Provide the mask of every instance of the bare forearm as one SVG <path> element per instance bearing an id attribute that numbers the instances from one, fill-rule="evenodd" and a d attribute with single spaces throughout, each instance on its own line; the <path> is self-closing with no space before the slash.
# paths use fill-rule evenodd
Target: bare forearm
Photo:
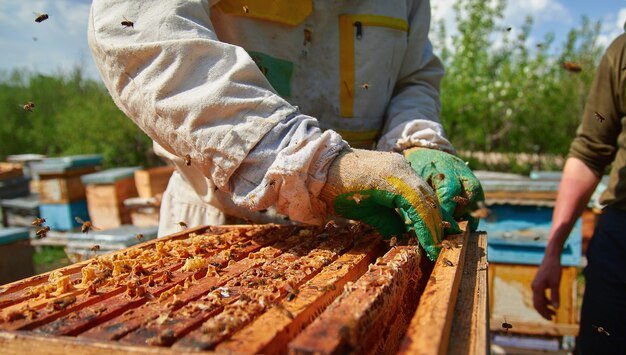
<path id="1" fill-rule="evenodd" d="M 596 187 L 599 181 L 599 177 L 586 165 L 579 159 L 570 157 L 566 162 L 563 172 L 552 220 L 552 225 L 549 239 L 545 254 L 548 257 L 559 257 L 563 249 L 563 246 L 576 221 L 581 214 L 584 208 Z"/>

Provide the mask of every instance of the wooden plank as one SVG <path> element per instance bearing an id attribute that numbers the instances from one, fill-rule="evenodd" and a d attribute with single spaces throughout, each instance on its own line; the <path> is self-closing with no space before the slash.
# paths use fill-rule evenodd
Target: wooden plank
<path id="1" fill-rule="evenodd" d="M 400 354 L 446 354 L 453 315 L 465 256 L 468 234 L 467 229 L 463 234 L 451 236 L 448 243 L 442 249 L 419 303 L 417 311 L 412 320 L 400 349 Z"/>
<path id="2" fill-rule="evenodd" d="M 485 200 L 504 200 L 508 201 L 513 200 L 538 200 L 555 201 L 556 199 L 557 191 L 485 191 Z"/>
<path id="3" fill-rule="evenodd" d="M 353 248 L 328 266 L 319 274 L 300 287 L 297 295 L 291 300 L 283 300 L 280 307 L 271 308 L 247 327 L 236 333 L 226 342 L 222 343 L 216 348 L 217 352 L 263 353 L 268 354 L 286 353 L 288 343 L 319 314 L 342 292 L 344 285 L 348 282 L 353 282 L 366 272 L 369 264 L 377 257 L 383 254 L 383 244 L 379 236 L 375 234 L 367 234 L 361 238 Z"/>
<path id="4" fill-rule="evenodd" d="M 0 345 L 3 355 L 21 355 L 31 353 L 35 353 L 43 355 L 91 354 L 96 355 L 156 354 L 161 355 L 180 355 L 180 351 L 175 351 L 170 349 L 154 347 L 122 345 L 118 343 L 87 340 L 73 337 L 52 337 L 30 333 L 18 332 L 10 332 L 4 331 L 0 333 Z"/>
<path id="5" fill-rule="evenodd" d="M 472 233 L 468 239 L 465 261 L 462 272 L 462 276 L 456 303 L 453 322 L 450 335 L 450 339 L 447 353 L 451 355 L 461 354 L 480 355 L 489 354 L 488 329 L 488 319 L 487 258 L 487 235 L 483 233 Z"/>
<path id="6" fill-rule="evenodd" d="M 579 331 L 579 324 L 551 323 L 537 323 L 525 322 L 519 323 L 512 321 L 515 323 L 510 323 L 514 326 L 507 332 L 510 334 L 538 335 L 545 336 L 553 336 L 557 337 L 564 336 L 577 336 Z M 490 325 L 490 329 L 492 332 L 505 333 L 505 331 L 501 326 L 501 322 L 492 321 Z M 508 319 L 507 317 L 507 322 L 511 322 Z"/>
<path id="7" fill-rule="evenodd" d="M 415 274 L 420 262 L 420 254 L 416 246 L 397 246 L 389 251 L 385 256 L 378 258 L 375 264 L 371 264 L 368 270 L 357 282 L 346 284 L 343 294 L 334 302 L 313 322 L 289 344 L 289 352 L 295 354 L 335 354 L 351 352 L 360 353 L 372 351 L 372 347 L 384 333 L 385 328 L 391 323 L 409 283 L 410 277 Z"/>

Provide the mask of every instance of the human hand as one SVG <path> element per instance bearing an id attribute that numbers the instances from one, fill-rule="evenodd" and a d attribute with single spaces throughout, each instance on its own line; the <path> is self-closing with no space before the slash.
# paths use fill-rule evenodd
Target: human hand
<path id="1" fill-rule="evenodd" d="M 411 166 L 435 191 L 443 210 L 449 215 L 455 218 L 467 219 L 470 231 L 475 231 L 479 223 L 479 219 L 470 215 L 471 211 L 478 209 L 478 203 L 484 200 L 484 192 L 478 179 L 461 159 L 451 154 L 439 150 L 423 148 L 412 148 L 404 151 L 405 158 L 409 161 Z"/>
<path id="2" fill-rule="evenodd" d="M 555 309 L 559 308 L 559 287 L 561 276 L 561 270 L 560 257 L 550 257 L 546 255 L 543 260 L 531 285 L 533 293 L 533 306 L 543 318 L 550 320 L 556 313 Z M 550 290 L 550 299 L 546 295 L 546 290 Z"/>
<path id="3" fill-rule="evenodd" d="M 431 260 L 435 260 L 439 252 L 445 226 L 450 233 L 459 233 L 458 224 L 443 223 L 442 210 L 433 191 L 411 168 L 400 154 L 354 149 L 345 149 L 333 162 L 329 170 L 327 180 L 321 193 L 321 197 L 332 213 L 348 219 L 359 220 L 377 229 L 384 238 L 399 237 L 413 228 L 422 246 Z"/>

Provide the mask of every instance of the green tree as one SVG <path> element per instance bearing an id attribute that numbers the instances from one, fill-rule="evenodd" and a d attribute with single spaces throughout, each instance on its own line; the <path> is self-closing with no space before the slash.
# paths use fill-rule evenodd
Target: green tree
<path id="1" fill-rule="evenodd" d="M 436 51 L 440 54 L 446 68 L 446 75 L 442 83 L 442 119 L 448 136 L 458 149 L 473 151 L 517 152 L 565 154 L 578 126 L 591 82 L 603 48 L 596 45 L 600 26 L 583 17 L 580 28 L 570 30 L 566 42 L 561 49 L 553 49 L 554 35 L 548 33 L 540 44 L 530 44 L 529 37 L 533 23 L 532 17 L 527 18 L 519 30 L 511 31 L 505 26 L 500 25 L 506 4 L 504 0 L 469 0 L 455 3 L 454 8 L 458 29 L 449 39 L 444 23 L 440 23 L 435 26 L 434 34 Z M 575 62 L 582 67 L 582 71 L 577 73 L 565 70 L 561 64 L 565 61 Z M 497 47 L 493 44 L 495 40 L 499 41 Z M 529 170 L 529 166 L 520 169 Z"/>
<path id="2" fill-rule="evenodd" d="M 16 70 L 0 76 L 0 115 L 2 122 L 0 129 L 0 158 L 5 159 L 9 154 L 32 153 L 45 154 L 49 156 L 61 156 L 79 154 L 103 154 L 105 167 L 137 165 L 150 166 L 160 163 L 151 152 L 152 141 L 118 109 L 102 84 L 94 80 L 85 78 L 80 68 L 75 68 L 71 73 L 53 76 L 36 74 L 21 70 Z M 22 107 L 27 102 L 33 102 L 35 106 L 31 113 Z"/>

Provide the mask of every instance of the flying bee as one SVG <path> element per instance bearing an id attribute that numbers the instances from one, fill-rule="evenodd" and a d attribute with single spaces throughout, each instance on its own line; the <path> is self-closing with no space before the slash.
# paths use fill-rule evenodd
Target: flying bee
<path id="1" fill-rule="evenodd" d="M 138 241 L 140 241 L 144 238 L 143 234 L 139 233 L 137 234 L 135 235 L 137 236 L 135 236 Z"/>
<path id="2" fill-rule="evenodd" d="M 125 27 L 135 28 L 134 27 L 134 22 L 133 22 L 129 20 L 125 17 L 124 16 L 124 21 L 121 22 L 121 25 Z"/>
<path id="3" fill-rule="evenodd" d="M 38 217 L 34 219 L 31 224 L 33 226 L 43 226 L 41 225 L 47 221 L 45 220 L 47 219 Z"/>
<path id="4" fill-rule="evenodd" d="M 183 221 L 179 221 L 177 224 L 183 229 L 187 229 L 188 227 L 188 225 Z"/>
<path id="5" fill-rule="evenodd" d="M 575 73 L 581 72 L 582 71 L 582 67 L 578 64 L 574 62 L 569 61 L 565 61 L 561 63 L 561 66 L 566 70 Z"/>
<path id="6" fill-rule="evenodd" d="M 50 231 L 50 227 L 48 226 L 40 228 L 36 231 L 36 236 L 41 239 L 41 238 L 45 238 L 48 232 Z"/>
<path id="7" fill-rule="evenodd" d="M 191 156 L 188 154 L 187 153 L 184 157 L 184 159 L 185 165 L 190 166 L 191 164 Z"/>
<path id="8" fill-rule="evenodd" d="M 369 89 L 369 84 L 367 83 L 362 84 L 362 89 L 367 90 Z"/>
<path id="9" fill-rule="evenodd" d="M 89 249 L 95 253 L 96 252 L 99 250 L 100 250 L 100 245 L 96 244 L 97 245 L 94 245 Z"/>
<path id="10" fill-rule="evenodd" d="M 505 334 L 508 334 L 509 329 L 512 329 L 513 327 L 511 323 L 506 322 L 506 318 L 504 318 L 504 322 L 501 325 L 502 328 L 505 329 Z"/>
<path id="11" fill-rule="evenodd" d="M 49 15 L 45 13 L 33 13 L 37 15 L 36 19 L 35 17 L 35 22 L 40 23 L 48 19 L 49 17 Z"/>
<path id="12" fill-rule="evenodd" d="M 75 217 L 75 221 L 80 224 L 81 224 L 81 232 L 83 233 L 87 233 L 91 230 L 97 230 L 100 228 L 95 227 L 92 223 L 91 221 L 84 221 L 80 218 L 79 217 Z"/>
<path id="13" fill-rule="evenodd" d="M 610 336 L 610 334 L 606 329 L 601 326 L 592 325 L 592 327 L 598 331 L 598 333 L 601 333 L 607 336 Z"/>
<path id="14" fill-rule="evenodd" d="M 304 36 L 304 43 L 303 43 L 305 46 L 310 43 L 312 42 L 312 33 L 310 30 L 306 29 L 303 30 Z"/>
<path id="15" fill-rule="evenodd" d="M 594 112 L 594 116 L 598 122 L 602 123 L 603 121 L 604 123 L 605 118 L 606 117 L 604 117 L 600 114 L 598 112 Z"/>
<path id="16" fill-rule="evenodd" d="M 27 111 L 32 112 L 35 106 L 36 105 L 32 102 L 27 102 L 27 103 L 23 105 L 23 109 Z"/>
<path id="17" fill-rule="evenodd" d="M 249 13 L 249 9 L 247 5 L 246 7 L 244 4 L 243 9 L 244 13 Z"/>
<path id="18" fill-rule="evenodd" d="M 389 243 L 391 248 L 395 248 L 398 244 L 398 241 L 396 236 L 392 236 L 390 239 Z"/>

